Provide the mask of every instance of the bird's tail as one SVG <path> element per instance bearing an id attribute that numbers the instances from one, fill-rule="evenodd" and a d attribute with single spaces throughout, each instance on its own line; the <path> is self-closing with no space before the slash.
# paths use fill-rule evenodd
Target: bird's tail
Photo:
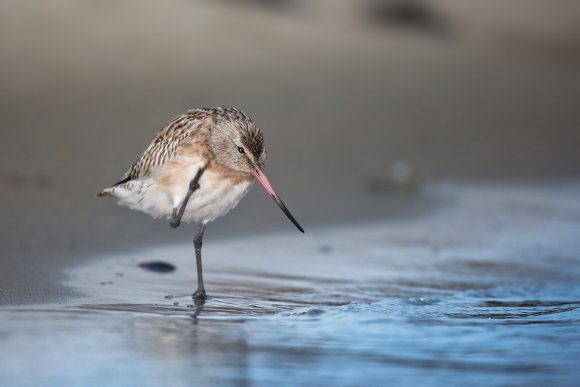
<path id="1" fill-rule="evenodd" d="M 97 194 L 97 197 L 114 197 L 118 196 L 115 194 L 116 187 L 110 187 L 103 190 Z"/>
<path id="2" fill-rule="evenodd" d="M 133 181 L 131 182 L 122 184 L 122 182 L 115 185 L 111 187 L 103 189 L 102 191 L 97 194 L 97 197 L 113 197 L 119 199 L 126 199 L 129 197 L 133 196 L 134 192 L 134 188 L 139 187 L 138 182 Z"/>

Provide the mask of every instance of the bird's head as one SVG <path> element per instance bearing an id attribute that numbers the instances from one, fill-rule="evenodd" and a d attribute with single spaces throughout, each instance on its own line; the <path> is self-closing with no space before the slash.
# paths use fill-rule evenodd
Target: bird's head
<path id="1" fill-rule="evenodd" d="M 263 169 L 266 161 L 266 152 L 262 133 L 248 117 L 244 115 L 236 119 L 229 119 L 228 116 L 215 119 L 216 124 L 212 129 L 210 139 L 210 143 L 212 150 L 217 162 L 221 165 L 241 174 L 253 175 L 256 168 Z"/>
<path id="2" fill-rule="evenodd" d="M 209 144 L 217 163 L 241 175 L 251 175 L 258 181 L 281 209 L 300 231 L 304 232 L 302 228 L 294 218 L 274 190 L 263 172 L 266 159 L 266 153 L 263 136 L 261 131 L 248 116 L 235 108 L 217 108 L 213 117 L 215 123 L 210 132 Z"/>

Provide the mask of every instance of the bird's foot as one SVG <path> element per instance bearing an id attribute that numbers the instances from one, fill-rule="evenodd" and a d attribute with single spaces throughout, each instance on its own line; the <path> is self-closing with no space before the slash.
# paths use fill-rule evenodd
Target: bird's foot
<path id="1" fill-rule="evenodd" d="M 170 227 L 173 228 L 177 228 L 180 224 L 181 219 L 180 218 L 178 215 L 177 209 L 175 208 L 174 207 L 172 215 L 170 219 Z"/>
<path id="2" fill-rule="evenodd" d="M 199 306 L 204 304 L 207 298 L 207 295 L 205 289 L 201 288 L 199 288 L 192 294 L 192 298 L 195 304 Z"/>

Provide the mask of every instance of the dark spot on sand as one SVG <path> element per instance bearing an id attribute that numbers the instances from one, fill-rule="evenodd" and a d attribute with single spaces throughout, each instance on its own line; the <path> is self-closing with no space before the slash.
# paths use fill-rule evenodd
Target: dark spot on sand
<path id="1" fill-rule="evenodd" d="M 47 175 L 41 174 L 34 176 L 27 176 L 23 174 L 17 173 L 11 173 L 6 176 L 6 181 L 9 186 L 15 188 L 22 188 L 32 186 L 42 190 L 43 189 L 49 189 L 53 187 L 55 182 L 53 177 Z"/>
<path id="2" fill-rule="evenodd" d="M 10 187 L 20 188 L 26 185 L 26 177 L 20 174 L 16 173 L 12 173 L 6 176 L 6 181 Z"/>
<path id="3" fill-rule="evenodd" d="M 139 264 L 139 268 L 140 267 L 146 270 L 159 273 L 165 273 L 172 272 L 176 270 L 176 267 L 172 264 L 166 262 L 158 261 L 153 261 L 149 262 L 144 262 Z"/>
<path id="4" fill-rule="evenodd" d="M 52 177 L 48 175 L 41 174 L 34 177 L 34 182 L 37 188 L 42 189 L 48 189 L 53 187 L 55 182 L 53 177 Z"/>
<path id="5" fill-rule="evenodd" d="M 319 251 L 324 254 L 329 254 L 333 252 L 333 247 L 330 245 L 323 245 L 319 246 Z"/>
<path id="6" fill-rule="evenodd" d="M 234 1 L 230 0 L 228 2 L 238 5 L 252 6 L 265 9 L 282 10 L 288 10 L 294 8 L 299 4 L 294 0 L 238 0 Z"/>
<path id="7" fill-rule="evenodd" d="M 431 33 L 444 33 L 448 31 L 447 23 L 426 4 L 422 1 L 418 0 L 375 0 L 369 3 L 367 11 L 368 18 L 373 24 L 400 28 L 400 29 L 425 31 Z"/>

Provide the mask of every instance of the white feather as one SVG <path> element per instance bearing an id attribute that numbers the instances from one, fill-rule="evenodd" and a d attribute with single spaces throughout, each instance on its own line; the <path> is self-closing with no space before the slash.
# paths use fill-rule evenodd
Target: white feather
<path id="1" fill-rule="evenodd" d="M 152 171 L 145 179 L 131 181 L 127 183 L 113 188 L 111 192 L 118 200 L 118 204 L 126 206 L 132 209 L 147 213 L 156 218 L 169 218 L 172 214 L 174 208 L 179 208 L 188 191 L 189 183 L 194 177 L 198 170 L 202 166 L 201 162 L 189 163 L 189 167 L 180 171 L 180 184 L 175 184 L 168 186 L 159 184 L 156 171 Z M 199 188 L 191 195 L 182 218 L 182 222 L 209 222 L 223 215 L 236 206 L 241 199 L 246 195 L 253 181 L 245 181 L 235 184 L 229 179 L 221 179 L 206 172 L 202 174 L 199 183 Z"/>

